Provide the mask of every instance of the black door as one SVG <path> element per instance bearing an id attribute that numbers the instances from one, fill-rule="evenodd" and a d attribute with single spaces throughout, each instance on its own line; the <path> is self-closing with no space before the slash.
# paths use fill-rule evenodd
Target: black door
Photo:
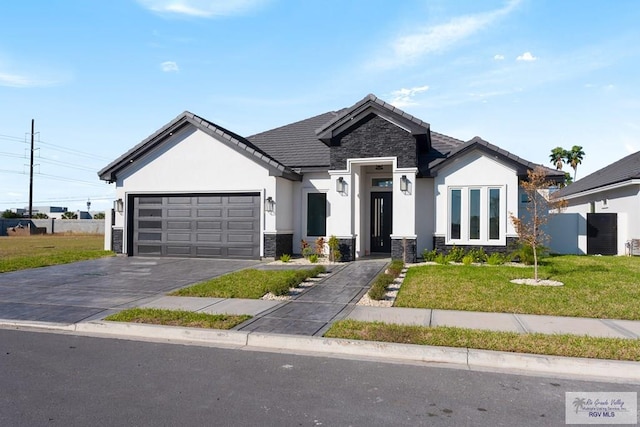
<path id="1" fill-rule="evenodd" d="M 391 240 L 390 236 L 392 232 L 392 192 L 375 192 L 371 194 L 371 252 L 376 252 L 391 253 Z"/>
<path id="2" fill-rule="evenodd" d="M 587 254 L 592 255 L 598 254 L 603 255 L 617 255 L 617 213 L 589 213 L 587 216 Z"/>

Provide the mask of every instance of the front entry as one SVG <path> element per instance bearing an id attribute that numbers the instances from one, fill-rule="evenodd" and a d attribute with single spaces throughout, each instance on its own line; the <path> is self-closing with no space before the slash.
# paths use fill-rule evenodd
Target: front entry
<path id="1" fill-rule="evenodd" d="M 373 252 L 391 253 L 392 214 L 392 192 L 371 192 L 371 246 L 370 251 Z"/>

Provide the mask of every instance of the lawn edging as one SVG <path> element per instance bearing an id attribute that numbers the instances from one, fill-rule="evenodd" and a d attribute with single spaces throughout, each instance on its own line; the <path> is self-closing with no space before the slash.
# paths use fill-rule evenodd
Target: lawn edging
<path id="1" fill-rule="evenodd" d="M 80 323 L 74 325 L 52 324 L 45 326 L 38 322 L 0 321 L 0 328 L 40 330 L 47 333 L 56 330 L 88 336 L 104 336 L 130 339 L 151 340 L 178 344 L 215 345 L 230 346 L 249 350 L 288 351 L 296 353 L 333 357 L 350 356 L 376 359 L 385 362 L 416 362 L 433 364 L 445 367 L 461 367 L 475 371 L 497 370 L 539 374 L 582 377 L 610 382 L 640 382 L 640 363 L 636 362 L 513 353 L 465 348 L 442 347 L 318 337 L 307 337 L 239 331 L 176 327 L 168 327 L 156 325 L 99 321 Z"/>

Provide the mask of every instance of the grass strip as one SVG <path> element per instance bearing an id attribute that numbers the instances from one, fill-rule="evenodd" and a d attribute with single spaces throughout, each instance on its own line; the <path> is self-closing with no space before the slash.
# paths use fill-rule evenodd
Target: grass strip
<path id="1" fill-rule="evenodd" d="M 286 295 L 291 287 L 295 287 L 307 279 L 326 271 L 323 266 L 317 266 L 308 269 L 288 270 L 269 270 L 247 269 L 225 275 L 172 292 L 170 295 L 177 296 L 205 297 L 258 299 L 270 292 L 276 295 Z"/>
<path id="2" fill-rule="evenodd" d="M 605 338 L 560 334 L 549 335 L 537 333 L 527 334 L 448 327 L 433 327 L 387 324 L 379 322 L 366 322 L 351 320 L 336 321 L 326 333 L 325 337 L 410 344 L 467 348 L 520 353 L 574 357 L 634 361 L 640 361 L 640 339 Z"/>
<path id="3" fill-rule="evenodd" d="M 125 310 L 107 317 L 104 319 L 109 321 L 152 324 L 161 325 L 218 329 L 230 329 L 239 324 L 251 318 L 253 316 L 244 315 L 211 314 L 178 310 L 171 310 L 151 308 L 135 308 Z"/>

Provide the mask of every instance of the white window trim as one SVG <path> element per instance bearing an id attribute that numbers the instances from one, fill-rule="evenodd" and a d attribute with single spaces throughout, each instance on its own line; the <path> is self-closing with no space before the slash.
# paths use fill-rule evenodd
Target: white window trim
<path id="1" fill-rule="evenodd" d="M 446 238 L 444 243 L 448 245 L 481 246 L 502 246 L 506 245 L 506 220 L 507 216 L 506 207 L 506 186 L 502 185 L 490 185 L 482 186 L 474 185 L 464 186 L 456 185 L 447 187 L 447 199 Z M 480 190 L 480 239 L 470 239 L 470 198 L 471 190 Z M 490 215 L 490 189 L 497 189 L 500 191 L 499 208 L 499 239 L 489 239 Z M 460 208 L 461 206 L 460 223 L 460 239 L 454 239 L 451 237 L 452 199 L 452 190 L 460 190 L 461 195 Z"/>

